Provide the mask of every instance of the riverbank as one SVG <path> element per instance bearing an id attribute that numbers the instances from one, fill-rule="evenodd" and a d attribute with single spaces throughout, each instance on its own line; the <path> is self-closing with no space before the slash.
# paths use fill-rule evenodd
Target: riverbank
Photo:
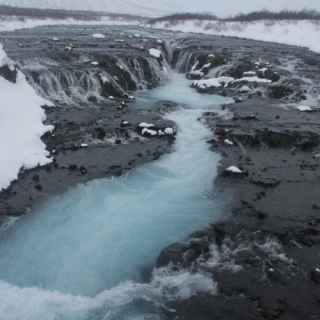
<path id="1" fill-rule="evenodd" d="M 176 269 L 206 274 L 217 283 L 217 295 L 203 294 L 170 304 L 174 311 L 168 318 L 193 319 L 316 319 L 320 316 L 319 268 L 320 264 L 319 192 L 320 166 L 319 158 L 320 126 L 320 108 L 308 92 L 320 93 L 315 88 L 318 80 L 319 58 L 315 53 L 312 65 L 307 57 L 286 52 L 270 55 L 265 48 L 263 53 L 253 48 L 246 48 L 246 52 L 239 55 L 231 66 L 223 67 L 201 80 L 196 80 L 192 85 L 203 94 L 218 93 L 234 97 L 238 103 L 226 106 L 224 118 L 214 112 L 206 112 L 202 118 L 214 134 L 210 142 L 213 151 L 222 154 L 218 177 L 215 183 L 220 192 L 230 194 L 232 198 L 222 220 L 201 231 L 193 233 L 188 242 L 171 245 L 161 253 L 157 264 L 158 268 L 172 262 Z M 199 77 L 199 72 L 190 68 L 189 77 Z M 267 83 L 267 72 L 271 78 Z M 196 65 L 200 71 L 202 65 Z M 264 77 L 259 73 L 263 69 Z M 191 67 L 196 59 L 191 60 Z M 201 64 L 206 65 L 205 59 Z"/>

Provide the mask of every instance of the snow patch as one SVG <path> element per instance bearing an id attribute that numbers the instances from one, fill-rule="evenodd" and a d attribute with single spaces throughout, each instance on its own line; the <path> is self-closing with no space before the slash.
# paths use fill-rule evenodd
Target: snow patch
<path id="1" fill-rule="evenodd" d="M 143 122 L 138 125 L 140 128 L 151 128 L 155 126 L 156 125 L 149 123 Z"/>
<path id="2" fill-rule="evenodd" d="M 310 106 L 300 105 L 301 106 L 297 106 L 297 109 L 301 112 L 312 112 L 313 110 Z"/>
<path id="3" fill-rule="evenodd" d="M 233 146 L 234 144 L 231 140 L 227 139 L 225 139 L 224 142 L 227 146 L 228 145 Z"/>
<path id="4" fill-rule="evenodd" d="M 106 36 L 105 35 L 100 33 L 95 33 L 97 34 L 93 34 L 92 37 L 98 39 L 104 39 Z"/>
<path id="5" fill-rule="evenodd" d="M 254 71 L 246 71 L 248 72 L 244 72 L 243 75 L 247 77 L 256 76 L 256 72 Z"/>
<path id="6" fill-rule="evenodd" d="M 149 50 L 149 54 L 153 57 L 158 59 L 161 58 L 162 53 L 161 52 L 159 49 L 152 48 L 150 49 Z"/>
<path id="7" fill-rule="evenodd" d="M 165 134 L 169 135 L 173 135 L 174 133 L 174 129 L 172 128 L 167 127 L 169 128 L 165 128 L 164 133 L 165 131 Z"/>
<path id="8" fill-rule="evenodd" d="M 214 87 L 218 88 L 222 86 L 227 86 L 230 82 L 234 81 L 234 78 L 230 77 L 220 77 L 216 78 L 213 78 L 201 80 L 197 80 L 193 82 L 193 86 L 198 88 L 203 89 Z"/>
<path id="9" fill-rule="evenodd" d="M 227 168 L 226 171 L 229 172 L 239 174 L 243 173 L 243 171 L 237 167 L 235 166 L 231 166 Z"/>
<path id="10" fill-rule="evenodd" d="M 271 83 L 272 81 L 268 79 L 258 78 L 260 77 L 254 76 L 248 76 L 250 77 L 246 76 L 248 77 L 243 77 L 239 79 L 237 79 L 233 81 L 234 83 L 239 82 L 246 82 L 263 83 Z"/>

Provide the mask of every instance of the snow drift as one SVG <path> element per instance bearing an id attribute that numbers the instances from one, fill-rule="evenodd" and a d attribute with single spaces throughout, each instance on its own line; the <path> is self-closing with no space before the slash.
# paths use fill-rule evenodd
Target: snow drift
<path id="1" fill-rule="evenodd" d="M 31 28 L 40 26 L 69 25 L 137 25 L 141 22 L 138 19 L 136 20 L 131 19 L 127 20 L 124 18 L 108 16 L 102 17 L 98 20 L 85 20 L 70 18 L 61 19 L 43 18 L 44 19 L 36 18 L 26 18 L 22 19 L 16 16 L 12 16 L 10 17 L 0 17 L 0 31 L 13 31 L 26 28 Z"/>
<path id="2" fill-rule="evenodd" d="M 0 190 L 9 186 L 11 182 L 16 179 L 21 168 L 31 168 L 40 165 L 44 165 L 50 162 L 45 145 L 41 140 L 41 136 L 53 127 L 42 124 L 46 117 L 44 111 L 41 106 L 51 104 L 38 96 L 33 89 L 27 82 L 24 75 L 18 70 L 15 84 L 0 76 L 0 89 L 1 93 L 0 112 L 0 143 L 1 147 L 0 166 Z M 3 49 L 0 43 L 0 67 L 7 66 L 10 71 L 15 69 L 13 62 L 9 59 Z"/>

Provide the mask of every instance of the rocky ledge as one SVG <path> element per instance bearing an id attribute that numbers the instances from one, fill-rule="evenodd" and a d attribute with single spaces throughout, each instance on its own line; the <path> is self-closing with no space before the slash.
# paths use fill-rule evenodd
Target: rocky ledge
<path id="1" fill-rule="evenodd" d="M 21 168 L 17 180 L 12 182 L 8 189 L 0 191 L 0 222 L 8 216 L 20 216 L 51 196 L 64 192 L 75 185 L 99 178 L 122 175 L 131 169 L 145 162 L 157 159 L 166 152 L 170 152 L 171 146 L 175 139 L 176 129 L 174 123 L 164 119 L 164 114 L 177 106 L 168 102 L 160 102 L 155 106 L 150 105 L 146 108 L 136 107 L 134 95 L 138 89 L 149 89 L 158 86 L 165 68 L 166 47 L 164 41 L 158 39 L 151 33 L 142 37 L 141 30 L 129 30 L 125 27 L 111 28 L 88 26 L 71 26 L 67 28 L 58 26 L 19 30 L 15 32 L 0 33 L 0 38 L 8 55 L 16 64 L 4 65 L 0 68 L 0 77 L 15 84 L 18 69 L 22 71 L 30 84 L 38 94 L 55 105 L 51 107 L 43 106 L 46 113 L 46 124 L 55 129 L 41 137 L 47 148 L 51 162 L 47 165 L 29 169 Z"/>
<path id="2" fill-rule="evenodd" d="M 171 146 L 175 139 L 176 131 L 175 124 L 161 117 L 163 110 L 170 110 L 176 107 L 168 102 L 160 103 L 151 111 L 131 111 L 128 106 L 116 103 L 88 109 L 69 107 L 59 109 L 50 107 L 46 108 L 47 118 L 46 122 L 54 126 L 54 130 L 42 137 L 53 160 L 50 164 L 29 170 L 21 170 L 17 181 L 14 181 L 8 189 L 0 193 L 0 211 L 2 215 L 19 216 L 30 210 L 33 206 L 53 195 L 65 192 L 67 188 L 102 177 L 119 176 L 131 169 L 143 163 L 157 159 L 165 153 L 170 152 Z"/>

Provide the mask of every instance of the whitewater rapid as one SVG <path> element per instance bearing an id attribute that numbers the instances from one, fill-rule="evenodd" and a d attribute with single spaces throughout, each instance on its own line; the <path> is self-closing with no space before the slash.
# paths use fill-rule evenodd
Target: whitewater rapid
<path id="1" fill-rule="evenodd" d="M 169 244 L 186 239 L 189 234 L 206 226 L 220 215 L 222 203 L 215 195 L 213 185 L 220 157 L 211 151 L 206 141 L 211 132 L 198 120 L 204 110 L 217 110 L 223 99 L 215 96 L 200 95 L 191 89 L 187 80 L 181 75 L 173 74 L 167 84 L 143 95 L 141 102 L 165 99 L 178 102 L 182 107 L 166 116 L 177 123 L 179 131 L 174 152 L 154 162 L 135 169 L 124 177 L 96 180 L 71 190 L 62 196 L 56 197 L 19 220 L 10 228 L 0 234 L 0 316 L 6 314 L 5 320 L 47 320 L 60 319 L 64 320 L 83 319 L 89 320 L 112 319 L 144 319 L 147 314 L 152 319 L 159 319 L 166 300 L 185 298 L 202 291 L 214 293 L 217 285 L 204 274 L 192 274 L 186 271 L 175 272 L 168 269 L 154 270 L 150 282 L 144 283 L 145 272 L 153 266 L 159 253 Z"/>

